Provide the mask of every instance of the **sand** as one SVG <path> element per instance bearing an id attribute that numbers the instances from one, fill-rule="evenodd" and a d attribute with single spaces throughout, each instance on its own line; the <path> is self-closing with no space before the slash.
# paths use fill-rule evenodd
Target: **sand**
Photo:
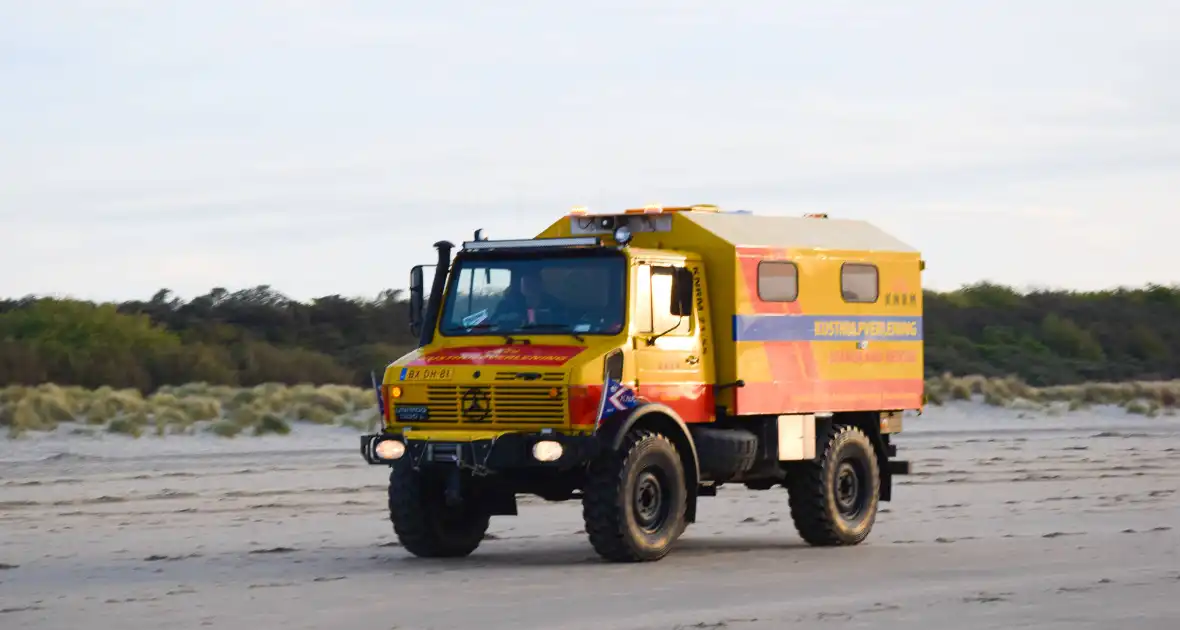
<path id="1" fill-rule="evenodd" d="M 0 629 L 321 628 L 639 629 L 718 628 L 756 630 L 798 627 L 851 628 L 947 627 L 961 628 L 1180 628 L 1180 420 L 1140 417 L 1106 409 L 1048 418 L 959 403 L 910 420 L 898 444 L 917 474 L 901 479 L 867 543 L 854 548 L 816 549 L 803 545 L 790 523 L 784 489 L 755 492 L 729 487 L 702 502 L 700 517 L 665 560 L 649 565 L 613 565 L 600 562 L 583 536 L 579 504 L 523 501 L 519 517 L 493 517 L 493 537 L 467 560 L 433 561 L 413 558 L 397 546 L 384 510 L 387 469 L 361 463 L 352 430 L 308 426 L 293 436 L 226 440 L 212 437 L 90 438 L 58 434 L 0 444 Z"/>

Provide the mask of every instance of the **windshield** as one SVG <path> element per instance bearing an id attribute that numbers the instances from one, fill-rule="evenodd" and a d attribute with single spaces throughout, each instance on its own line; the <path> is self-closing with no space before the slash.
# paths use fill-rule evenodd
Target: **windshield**
<path id="1" fill-rule="evenodd" d="M 625 311 L 625 259 L 621 256 L 567 256 L 544 258 L 534 256 L 524 258 L 464 259 L 456 263 L 453 282 L 445 303 L 440 328 L 441 334 L 449 336 L 479 334 L 591 334 L 614 335 L 622 330 Z"/>

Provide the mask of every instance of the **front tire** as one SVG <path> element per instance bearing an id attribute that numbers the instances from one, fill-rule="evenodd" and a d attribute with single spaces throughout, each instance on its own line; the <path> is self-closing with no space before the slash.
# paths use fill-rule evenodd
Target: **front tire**
<path id="1" fill-rule="evenodd" d="M 389 511 L 393 527 L 400 543 L 407 551 L 416 556 L 430 558 L 464 557 L 471 554 L 481 543 L 490 525 L 490 515 L 468 498 L 460 507 L 448 507 L 444 500 L 444 488 L 441 480 L 414 470 L 404 461 L 399 461 L 392 467 L 389 488 Z"/>
<path id="2" fill-rule="evenodd" d="M 837 425 L 830 429 L 823 454 L 815 461 L 793 463 L 788 472 L 787 485 L 792 518 L 800 536 L 812 546 L 845 546 L 860 544 L 871 531 L 877 514 L 880 485 L 878 462 L 873 446 L 864 432 L 855 426 Z"/>
<path id="3" fill-rule="evenodd" d="M 686 477 L 680 456 L 672 442 L 662 434 L 646 430 L 633 430 L 627 434 L 619 450 L 605 453 L 590 465 L 583 498 L 583 513 L 585 528 L 592 546 L 601 557 L 612 562 L 639 562 L 659 560 L 665 556 L 685 529 L 687 500 Z"/>

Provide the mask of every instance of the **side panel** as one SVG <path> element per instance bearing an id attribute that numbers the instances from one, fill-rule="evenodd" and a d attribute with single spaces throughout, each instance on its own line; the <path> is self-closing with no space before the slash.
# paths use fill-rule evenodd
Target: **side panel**
<path id="1" fill-rule="evenodd" d="M 731 331 L 738 353 L 737 372 L 746 385 L 735 392 L 735 412 L 740 415 L 883 410 L 920 408 L 923 390 L 922 329 L 918 259 L 916 254 L 867 255 L 863 252 L 817 252 L 755 248 L 739 248 L 738 301 Z M 797 295 L 793 301 L 765 300 L 758 292 L 759 263 L 766 260 L 794 262 L 797 268 Z M 878 281 L 872 291 L 861 276 L 861 301 L 847 301 L 841 290 L 841 269 L 845 264 L 866 264 L 876 266 Z"/>

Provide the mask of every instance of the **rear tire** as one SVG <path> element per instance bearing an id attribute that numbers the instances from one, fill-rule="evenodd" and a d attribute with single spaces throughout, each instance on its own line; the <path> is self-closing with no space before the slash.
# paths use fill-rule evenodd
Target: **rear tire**
<path id="1" fill-rule="evenodd" d="M 680 456 L 674 444 L 664 435 L 646 430 L 633 430 L 627 434 L 620 449 L 603 454 L 589 466 L 583 499 L 583 513 L 585 528 L 592 546 L 601 557 L 612 562 L 641 562 L 658 560 L 664 557 L 685 529 L 687 498 L 686 477 Z"/>
<path id="2" fill-rule="evenodd" d="M 490 516 L 473 501 L 466 499 L 458 509 L 445 505 L 443 485 L 439 479 L 430 477 L 412 469 L 405 460 L 395 462 L 391 472 L 389 490 L 389 511 L 394 530 L 401 545 L 414 556 L 430 558 L 463 557 L 472 553 L 481 543 L 490 524 Z"/>
<path id="3" fill-rule="evenodd" d="M 829 431 L 824 451 L 817 461 L 800 462 L 791 464 L 786 482 L 792 519 L 800 536 L 809 544 L 815 546 L 838 546 L 859 544 L 868 536 L 874 523 L 878 508 L 880 480 L 877 458 L 873 447 L 867 436 L 857 426 L 835 425 Z"/>

